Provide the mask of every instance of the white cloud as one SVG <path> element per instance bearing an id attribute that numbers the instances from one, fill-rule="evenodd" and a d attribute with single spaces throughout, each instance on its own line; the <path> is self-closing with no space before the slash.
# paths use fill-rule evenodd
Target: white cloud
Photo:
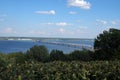
<path id="1" fill-rule="evenodd" d="M 73 33 L 82 34 L 87 34 L 88 32 L 87 31 L 78 29 L 79 30 L 77 30 Z"/>
<path id="2" fill-rule="evenodd" d="M 12 29 L 12 28 L 9 27 L 5 29 L 5 33 L 18 33 Z"/>
<path id="3" fill-rule="evenodd" d="M 78 13 L 74 11 L 70 11 L 69 14 L 76 14 Z"/>
<path id="4" fill-rule="evenodd" d="M 43 31 L 37 31 L 33 30 L 29 32 L 31 33 L 29 34 L 40 35 L 45 35 L 47 33 Z"/>
<path id="5" fill-rule="evenodd" d="M 55 15 L 57 13 L 53 10 L 49 10 L 51 11 L 37 11 L 34 13 L 40 14 L 44 14 Z"/>
<path id="6" fill-rule="evenodd" d="M 44 23 L 44 25 L 53 26 L 62 26 L 60 27 L 68 26 L 72 25 L 72 24 L 64 22 L 57 22 L 55 23 L 51 22 L 47 22 L 49 23 Z"/>
<path id="7" fill-rule="evenodd" d="M 96 19 L 96 23 L 97 21 L 96 25 L 104 25 L 109 26 L 107 25 L 112 26 L 110 25 L 115 26 L 116 26 L 120 24 L 120 20 L 110 20 L 112 21 L 108 20 L 104 20 Z"/>
<path id="8" fill-rule="evenodd" d="M 68 0 L 68 4 L 69 6 L 78 7 L 82 9 L 86 9 L 86 10 L 90 9 L 91 5 L 90 3 L 84 0 Z"/>
<path id="9" fill-rule="evenodd" d="M 120 24 L 120 20 L 115 20 L 111 21 L 112 25 L 115 25 Z"/>
<path id="10" fill-rule="evenodd" d="M 108 22 L 104 20 L 101 20 L 97 19 L 96 21 L 99 23 L 103 24 L 101 25 L 106 25 Z"/>
<path id="11" fill-rule="evenodd" d="M 7 33 L 11 33 L 13 31 L 12 28 L 6 28 L 5 31 Z"/>
<path id="12" fill-rule="evenodd" d="M 115 21 L 111 21 L 112 24 L 115 25 L 118 23 Z"/>
<path id="13" fill-rule="evenodd" d="M 84 26 L 80 26 L 79 29 L 84 30 L 88 29 L 88 27 Z"/>
<path id="14" fill-rule="evenodd" d="M 60 33 L 65 33 L 65 29 L 61 28 L 59 30 Z"/>
<path id="15" fill-rule="evenodd" d="M 102 19 L 101 23 L 103 24 L 107 24 L 107 21 L 103 21 Z"/>
<path id="16" fill-rule="evenodd" d="M 73 32 L 79 34 L 84 34 L 88 33 L 88 27 L 86 26 L 79 26 L 78 29 L 77 29 Z"/>
<path id="17" fill-rule="evenodd" d="M 76 20 L 76 22 L 82 22 L 82 20 Z"/>
<path id="18" fill-rule="evenodd" d="M 68 23 L 64 22 L 60 22 L 55 24 L 58 26 L 65 26 L 70 25 Z"/>

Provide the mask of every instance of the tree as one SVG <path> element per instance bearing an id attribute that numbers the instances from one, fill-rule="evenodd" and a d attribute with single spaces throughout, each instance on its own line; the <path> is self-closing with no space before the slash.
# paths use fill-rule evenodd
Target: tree
<path id="1" fill-rule="evenodd" d="M 117 50 L 120 45 L 120 30 L 112 28 L 110 29 L 108 30 L 110 31 L 103 31 L 103 33 L 98 35 L 96 39 L 95 40 L 94 44 L 95 56 L 97 59 L 104 60 L 109 60 L 115 58 L 114 56 L 116 55 L 115 51 Z"/>
<path id="2" fill-rule="evenodd" d="M 72 60 L 85 61 L 90 61 L 92 58 L 91 53 L 92 55 L 92 51 L 86 50 L 85 49 L 81 51 L 77 50 L 76 50 L 69 54 L 69 55 L 71 59 Z"/>
<path id="3" fill-rule="evenodd" d="M 59 60 L 64 61 L 65 60 L 65 56 L 63 52 L 64 51 L 56 50 L 52 50 L 50 54 L 50 60 L 53 61 Z"/>
<path id="4" fill-rule="evenodd" d="M 49 54 L 47 48 L 44 46 L 34 46 L 28 50 L 26 54 L 26 57 L 33 60 L 45 62 L 48 58 Z"/>
<path id="5" fill-rule="evenodd" d="M 114 57 L 115 59 L 119 59 L 120 61 L 120 45 L 115 51 L 115 56 Z"/>

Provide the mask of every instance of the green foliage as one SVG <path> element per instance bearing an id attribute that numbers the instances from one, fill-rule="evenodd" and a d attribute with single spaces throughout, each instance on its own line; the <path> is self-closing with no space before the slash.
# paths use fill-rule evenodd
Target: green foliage
<path id="1" fill-rule="evenodd" d="M 5 60 L 6 56 L 6 54 L 2 53 L 0 53 L 0 59 L 1 59 Z"/>
<path id="2" fill-rule="evenodd" d="M 120 80 L 120 61 L 98 61 L 84 62 L 80 62 L 76 61 L 68 62 L 54 61 L 56 62 L 42 63 L 36 62 L 38 63 L 33 62 L 29 63 L 30 62 L 26 62 L 23 64 L 16 64 L 18 65 L 12 64 L 8 64 L 5 69 L 0 72 L 0 80 Z"/>
<path id="3" fill-rule="evenodd" d="M 115 51 L 114 59 L 116 59 L 120 60 L 120 45 Z"/>
<path id="4" fill-rule="evenodd" d="M 7 63 L 12 63 L 16 64 L 19 63 L 20 64 L 25 62 L 26 60 L 25 54 L 21 52 L 14 52 L 16 53 L 12 53 L 6 54 L 5 61 L 6 59 Z"/>
<path id="5" fill-rule="evenodd" d="M 96 59 L 104 60 L 108 60 L 116 58 L 113 56 L 116 56 L 115 50 L 116 51 L 120 45 L 120 30 L 116 29 L 112 29 L 114 28 L 110 29 L 109 31 L 103 31 L 103 33 L 102 34 L 98 34 L 100 35 L 96 37 L 98 38 L 95 39 L 94 46 L 95 52 L 96 54 L 95 55 Z"/>
<path id="6" fill-rule="evenodd" d="M 16 63 L 16 64 L 20 64 L 25 63 L 25 62 L 27 59 L 25 55 L 27 54 L 20 52 L 16 53 L 17 54 L 19 55 L 16 55 L 15 59 Z"/>
<path id="7" fill-rule="evenodd" d="M 56 50 L 52 50 L 50 54 L 50 60 L 53 61 L 59 61 L 57 60 L 64 61 L 65 60 L 65 56 L 63 52 L 64 51 Z"/>
<path id="8" fill-rule="evenodd" d="M 47 48 L 44 46 L 34 46 L 28 50 L 26 54 L 26 57 L 33 60 L 33 59 L 37 61 L 41 61 L 44 62 L 48 60 L 49 54 Z"/>
<path id="9" fill-rule="evenodd" d="M 0 67 L 5 67 L 6 66 L 6 62 L 0 57 Z"/>
<path id="10" fill-rule="evenodd" d="M 120 45 L 113 50 L 111 51 L 115 53 L 110 53 L 109 57 L 108 54 L 109 50 L 104 46 L 105 43 L 101 42 L 99 43 L 100 40 L 104 39 L 103 41 L 107 39 L 108 37 L 108 36 L 106 37 L 101 39 L 100 37 L 98 41 L 96 38 L 96 44 L 95 50 L 96 48 L 95 55 L 94 52 L 87 50 L 77 51 L 79 50 L 74 51 L 69 54 L 64 54 L 63 51 L 56 50 L 52 50 L 50 54 L 48 52 L 47 48 L 43 46 L 34 46 L 31 48 L 25 53 L 19 52 L 7 54 L 0 54 L 0 80 L 120 80 L 120 61 L 117 59 L 120 59 Z M 90 61 L 94 59 L 94 60 L 99 59 L 104 59 L 108 58 L 110 57 L 113 59 L 115 59 L 115 61 Z M 43 62 L 47 62 L 48 60 L 53 62 L 45 63 L 41 63 Z M 101 43 L 104 45 L 101 47 L 98 47 L 102 44 Z M 110 32 L 105 32 L 103 33 L 107 34 Z M 68 61 L 66 62 L 61 62 L 63 61 Z M 112 57 L 110 56 L 111 54 L 112 56 Z M 117 43 L 116 46 L 118 45 Z M 81 62 L 84 61 L 86 62 Z"/>
<path id="11" fill-rule="evenodd" d="M 7 62 L 5 61 L 5 55 L 4 54 L 0 53 L 0 75 L 1 75 L 1 72 L 5 70 L 7 65 Z M 0 76 L 0 77 L 2 77 Z M 2 80 L 0 79 L 0 80 Z"/>
<path id="12" fill-rule="evenodd" d="M 81 51 L 78 50 L 74 51 L 71 53 L 69 55 L 71 59 L 72 60 L 85 61 L 90 61 L 92 58 L 91 53 L 92 55 L 92 52 L 88 50 L 85 50 L 85 49 Z"/>

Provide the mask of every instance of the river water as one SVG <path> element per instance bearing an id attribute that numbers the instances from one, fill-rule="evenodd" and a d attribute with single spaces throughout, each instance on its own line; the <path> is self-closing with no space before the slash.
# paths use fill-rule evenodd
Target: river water
<path id="1" fill-rule="evenodd" d="M 0 40 L 0 52 L 4 53 L 19 52 L 19 51 L 26 52 L 30 48 L 35 45 L 42 45 L 46 46 L 49 51 L 49 52 L 54 49 L 61 50 L 65 53 L 69 53 L 75 50 L 82 50 L 82 47 L 79 47 L 79 45 L 85 46 L 89 46 L 89 47 L 93 48 L 93 46 L 94 40 L 92 39 L 40 39 L 39 41 L 27 40 Z M 60 44 L 57 44 L 58 43 Z"/>

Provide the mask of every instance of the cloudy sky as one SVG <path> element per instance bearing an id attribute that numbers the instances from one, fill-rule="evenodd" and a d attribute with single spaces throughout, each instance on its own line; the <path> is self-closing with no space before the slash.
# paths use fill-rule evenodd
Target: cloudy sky
<path id="1" fill-rule="evenodd" d="M 77 38 L 94 38 L 100 33 L 104 30 L 108 30 L 110 28 L 115 28 L 120 29 L 120 0 L 0 0 L 0 37 L 6 36 L 5 37 L 11 36 L 36 37 L 50 37 Z"/>

